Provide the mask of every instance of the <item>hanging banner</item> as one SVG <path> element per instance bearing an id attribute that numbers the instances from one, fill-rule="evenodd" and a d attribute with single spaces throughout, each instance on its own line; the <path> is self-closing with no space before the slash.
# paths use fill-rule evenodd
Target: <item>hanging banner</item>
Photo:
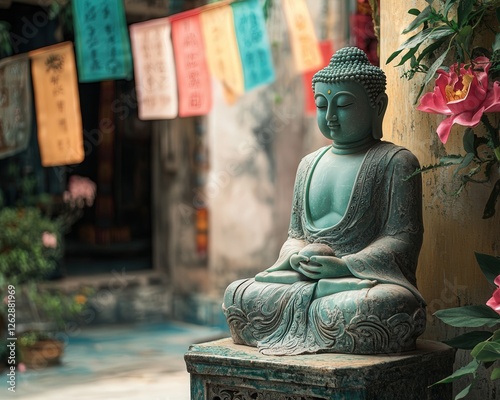
<path id="1" fill-rule="evenodd" d="M 172 39 L 175 57 L 178 87 L 179 103 L 179 116 L 181 117 L 205 115 L 210 111 L 212 99 L 211 84 L 211 80 L 206 59 L 200 18 L 199 13 L 191 16 L 170 21 L 172 25 Z"/>
<path id="2" fill-rule="evenodd" d="M 294 60 L 297 70 L 301 73 L 320 67 L 322 63 L 321 53 L 319 47 L 311 17 L 305 0 L 282 0 L 284 12 L 287 22 L 288 29 Z"/>
<path id="3" fill-rule="evenodd" d="M 83 135 L 76 68 L 72 42 L 65 42 L 57 45 L 47 47 L 30 52 L 36 109 L 38 139 L 39 143 L 42 165 L 47 167 L 81 163 L 84 158 Z"/>
<path id="4" fill-rule="evenodd" d="M 314 96 L 312 89 L 312 79 L 315 73 L 320 69 L 327 66 L 334 52 L 333 48 L 333 44 L 331 40 L 326 40 L 319 43 L 322 56 L 323 63 L 320 67 L 307 72 L 303 74 L 304 99 L 305 111 L 306 115 L 316 115 L 316 106 Z"/>
<path id="5" fill-rule="evenodd" d="M 130 27 L 135 73 L 135 81 L 138 100 L 139 118 L 143 120 L 160 119 L 172 119 L 176 117 L 178 111 L 177 84 L 171 37 L 171 26 L 168 18 L 163 18 L 131 25 Z"/>
<path id="6" fill-rule="evenodd" d="M 222 84 L 225 90 L 226 100 L 232 102 L 244 92 L 244 84 L 242 68 L 234 26 L 233 15 L 231 6 L 225 5 L 201 13 L 201 17 L 204 41 L 209 68 L 212 73 Z"/>
<path id="7" fill-rule="evenodd" d="M 130 45 L 123 4 L 122 0 L 80 0 L 72 2 L 75 33 L 75 42 L 80 82 L 87 82 L 118 79 L 129 79 L 132 75 L 132 65 Z"/>
<path id="8" fill-rule="evenodd" d="M 26 149 L 28 145 L 32 123 L 32 99 L 30 82 L 31 78 L 29 74 L 30 66 L 29 56 L 26 54 L 7 58 L 0 61 L 0 159 L 14 155 Z"/>
<path id="9" fill-rule="evenodd" d="M 234 22 L 241 61 L 243 69 L 245 91 L 250 90 L 257 86 L 270 83 L 274 81 L 275 77 L 271 51 L 267 35 L 263 11 L 261 6 L 259 0 L 249 0 L 242 2 L 237 2 L 232 4 Z"/>

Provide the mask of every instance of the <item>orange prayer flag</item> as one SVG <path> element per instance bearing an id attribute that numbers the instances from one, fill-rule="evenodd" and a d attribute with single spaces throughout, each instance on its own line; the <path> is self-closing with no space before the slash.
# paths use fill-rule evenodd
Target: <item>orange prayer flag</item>
<path id="1" fill-rule="evenodd" d="M 145 22 L 134 24 L 130 26 L 136 88 L 138 99 L 139 118 L 143 120 L 158 119 L 172 119 L 176 117 L 178 109 L 177 86 L 171 36 L 171 26 L 168 18 L 161 18 Z"/>
<path id="2" fill-rule="evenodd" d="M 307 5 L 304 0 L 282 0 L 289 33 L 294 60 L 297 70 L 302 73 L 320 67 L 322 63 L 320 48 L 315 34 L 314 27 Z"/>
<path id="3" fill-rule="evenodd" d="M 42 165 L 47 167 L 74 164 L 82 162 L 84 158 L 83 136 L 76 67 L 72 42 L 66 42 L 36 50 L 29 53 L 32 63 L 32 73 L 36 111 L 38 138 Z"/>
<path id="4" fill-rule="evenodd" d="M 179 100 L 179 116 L 183 117 L 204 115 L 210 111 L 212 101 L 211 80 L 205 55 L 201 23 L 199 13 L 194 15 L 172 21 L 172 39 L 175 57 L 178 86 Z"/>
<path id="5" fill-rule="evenodd" d="M 305 101 L 304 102 L 306 115 L 316 115 L 316 106 L 314 97 L 312 89 L 312 79 L 314 75 L 318 70 L 317 68 L 303 74 L 304 97 Z M 333 48 L 333 44 L 331 40 L 326 40 L 319 43 L 321 51 L 323 63 L 322 66 L 323 67 L 327 66 L 334 51 Z"/>
<path id="6" fill-rule="evenodd" d="M 226 98 L 234 97 L 243 94 L 244 90 L 244 83 L 242 66 L 234 26 L 233 15 L 231 6 L 225 5 L 201 13 L 201 19 L 209 68 L 212 73 L 223 85 L 225 92 L 233 96 L 226 96 Z"/>

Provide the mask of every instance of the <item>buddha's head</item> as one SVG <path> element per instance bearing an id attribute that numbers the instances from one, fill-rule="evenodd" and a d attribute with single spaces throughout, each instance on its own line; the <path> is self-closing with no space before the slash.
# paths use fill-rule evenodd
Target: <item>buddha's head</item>
<path id="1" fill-rule="evenodd" d="M 387 97 L 385 93 L 386 79 L 384 72 L 379 68 L 371 64 L 363 51 L 355 47 L 347 47 L 339 50 L 333 55 L 328 66 L 316 73 L 313 78 L 312 83 L 317 109 L 317 118 L 319 127 L 324 136 L 333 140 L 335 144 L 350 146 L 369 138 L 379 140 L 382 136 L 382 123 L 387 105 Z"/>

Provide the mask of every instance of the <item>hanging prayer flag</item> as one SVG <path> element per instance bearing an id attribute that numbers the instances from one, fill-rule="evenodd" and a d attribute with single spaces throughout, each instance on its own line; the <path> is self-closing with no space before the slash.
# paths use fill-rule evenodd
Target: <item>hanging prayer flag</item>
<path id="1" fill-rule="evenodd" d="M 225 90 L 226 100 L 233 100 L 244 92 L 244 83 L 241 62 L 234 27 L 233 15 L 231 6 L 225 5 L 201 13 L 201 17 L 206 53 L 209 67 L 212 73 L 222 84 Z"/>
<path id="2" fill-rule="evenodd" d="M 132 74 L 132 65 L 130 45 L 123 4 L 123 0 L 79 0 L 73 2 L 73 13 L 75 33 L 75 42 L 77 57 L 79 78 L 80 82 L 87 82 L 116 79 L 131 78 Z"/>
<path id="3" fill-rule="evenodd" d="M 273 82 L 275 78 L 270 47 L 267 35 L 263 11 L 258 0 L 250 0 L 248 1 L 232 3 L 234 22 L 240 55 L 243 69 L 245 90 L 250 90 L 257 86 Z"/>
<path id="4" fill-rule="evenodd" d="M 212 98 L 211 85 L 211 80 L 205 56 L 205 52 L 200 18 L 199 14 L 194 14 L 188 17 L 171 20 L 172 28 L 172 39 L 175 56 L 179 98 L 179 116 L 183 117 L 205 115 L 210 111 Z"/>
<path id="5" fill-rule="evenodd" d="M 65 42 L 36 50 L 29 53 L 32 60 L 32 72 L 36 110 L 38 139 L 40 148 L 41 161 L 43 166 L 56 166 L 80 163 L 84 158 L 82 126 L 76 69 L 72 42 Z"/>
<path id="6" fill-rule="evenodd" d="M 26 149 L 28 145 L 32 123 L 32 101 L 29 70 L 30 66 L 29 61 L 29 57 L 26 53 L 15 57 L 10 57 L 0 61 L 0 159 L 2 159 L 20 152 Z"/>
<path id="7" fill-rule="evenodd" d="M 313 24 L 307 5 L 304 0 L 282 0 L 289 33 L 294 60 L 297 70 L 302 73 L 320 67 L 322 63 L 321 55 Z"/>
<path id="8" fill-rule="evenodd" d="M 177 117 L 178 105 L 176 76 L 171 37 L 171 26 L 168 18 L 162 18 L 131 25 L 130 32 L 132 44 L 135 73 L 135 81 L 138 100 L 139 118 L 143 120 L 160 119 L 171 119 Z"/>
<path id="9" fill-rule="evenodd" d="M 318 69 L 314 69 L 303 74 L 304 99 L 305 109 L 306 115 L 316 115 L 316 106 L 314 96 L 312 89 L 312 79 L 314 75 Z M 327 66 L 333 53 L 333 44 L 331 40 L 326 40 L 319 43 L 322 56 L 323 63 L 320 68 Z"/>

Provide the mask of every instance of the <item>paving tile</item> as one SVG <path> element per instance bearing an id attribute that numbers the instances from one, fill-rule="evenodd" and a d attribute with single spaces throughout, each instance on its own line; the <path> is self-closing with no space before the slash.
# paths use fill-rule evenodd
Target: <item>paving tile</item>
<path id="1" fill-rule="evenodd" d="M 80 331 L 69 338 L 62 365 L 17 374 L 16 393 L 8 392 L 4 382 L 1 387 L 9 396 L 1 394 L 0 398 L 7 398 L 27 400 L 101 400 L 189 400 L 189 375 L 185 370 L 184 355 L 190 344 L 203 342 L 227 336 L 228 332 L 216 328 L 173 322 L 150 325 L 129 325 L 94 327 Z"/>

